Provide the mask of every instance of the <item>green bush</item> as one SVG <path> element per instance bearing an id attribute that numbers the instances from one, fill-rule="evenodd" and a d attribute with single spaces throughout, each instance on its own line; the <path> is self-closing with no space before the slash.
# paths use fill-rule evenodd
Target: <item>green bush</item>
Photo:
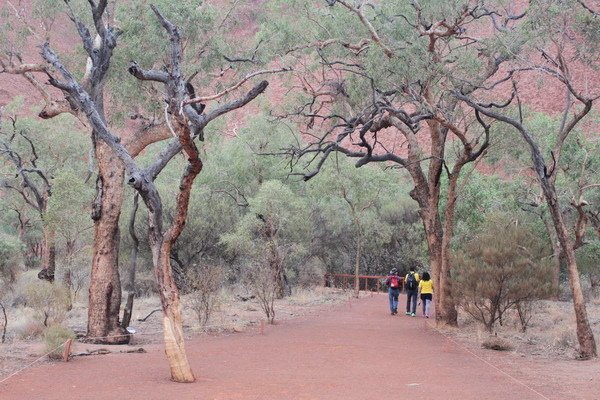
<path id="1" fill-rule="evenodd" d="M 36 317 L 44 326 L 48 326 L 61 323 L 64 320 L 66 313 L 71 307 L 71 300 L 69 292 L 66 288 L 58 284 L 53 284 L 46 281 L 37 280 L 27 284 L 24 289 L 25 301 L 27 306 L 31 308 L 35 311 Z"/>
<path id="2" fill-rule="evenodd" d="M 0 279 L 7 281 L 7 283 L 12 284 L 16 279 L 17 275 L 23 264 L 22 255 L 22 251 L 23 245 L 17 238 L 0 232 Z"/>
<path id="3" fill-rule="evenodd" d="M 502 325 L 505 312 L 509 310 L 516 310 L 521 324 L 521 330 L 525 330 L 530 319 L 532 309 L 531 302 L 549 295 L 551 288 L 551 267 L 546 258 L 551 252 L 536 235 L 523 226 L 505 216 L 496 216 L 489 219 L 482 231 L 453 256 L 453 286 L 454 294 L 466 312 L 479 321 L 491 332 L 497 321 Z"/>
<path id="4" fill-rule="evenodd" d="M 43 339 L 48 357 L 52 359 L 58 359 L 62 358 L 64 348 L 62 345 L 69 339 L 75 339 L 75 334 L 69 329 L 59 324 L 55 324 L 47 327 L 44 331 L 43 335 Z"/>

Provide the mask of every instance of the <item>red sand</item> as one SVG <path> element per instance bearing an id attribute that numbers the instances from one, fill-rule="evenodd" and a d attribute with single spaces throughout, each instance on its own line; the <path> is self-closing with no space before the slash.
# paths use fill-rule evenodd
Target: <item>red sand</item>
<path id="1" fill-rule="evenodd" d="M 214 337 L 200 337 L 187 342 L 188 355 L 198 379 L 194 384 L 178 384 L 169 381 L 167 364 L 160 346 L 147 347 L 147 354 L 117 354 L 79 358 L 69 362 L 32 368 L 10 379 L 0 386 L 0 399 L 202 399 L 383 399 L 387 398 L 426 399 L 600 399 L 600 362 L 558 361 L 546 362 L 526 360 L 515 356 L 478 349 L 473 353 L 432 328 L 433 322 L 420 317 L 390 316 L 387 310 L 387 296 L 376 295 L 346 305 L 266 328 L 264 336 L 254 332 Z"/>

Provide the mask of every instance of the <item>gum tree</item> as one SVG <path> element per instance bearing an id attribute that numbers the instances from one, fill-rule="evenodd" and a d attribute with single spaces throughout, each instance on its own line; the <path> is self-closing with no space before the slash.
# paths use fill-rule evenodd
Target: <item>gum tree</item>
<path id="1" fill-rule="evenodd" d="M 533 57 L 518 60 L 506 74 L 504 81 L 512 82 L 512 93 L 507 100 L 481 86 L 475 93 L 455 92 L 455 97 L 491 120 L 505 124 L 515 129 L 523 140 L 522 144 L 530 151 L 531 165 L 542 191 L 560 247 L 566 262 L 576 321 L 580 355 L 584 358 L 597 357 L 597 350 L 594 336 L 589 322 L 578 269 L 575 249 L 581 246 L 587 220 L 586 210 L 588 203 L 584 198 L 585 191 L 598 186 L 597 182 L 581 183 L 572 203 L 579 215 L 574 232 L 570 232 L 562 210 L 560 198 L 557 188 L 557 180 L 563 160 L 563 152 L 575 129 L 589 117 L 594 103 L 600 96 L 593 88 L 580 81 L 581 77 L 572 71 L 579 65 L 586 66 L 593 72 L 598 60 L 597 36 L 599 32 L 597 14 L 582 6 L 580 2 L 533 2 L 528 10 L 530 22 L 523 27 L 524 34 L 532 37 L 529 50 Z M 532 122 L 523 111 L 523 91 L 519 84 L 520 77 L 537 74 L 549 84 L 557 85 L 566 93 L 560 123 L 554 126 L 554 140 L 545 145 L 550 133 L 546 131 L 540 133 L 533 129 Z M 489 97 L 495 100 L 489 103 Z M 516 110 L 511 109 L 512 104 Z"/>
<path id="2" fill-rule="evenodd" d="M 477 1 L 448 2 L 389 1 L 373 4 L 365 2 L 332 0 L 313 3 L 310 8 L 297 1 L 273 1 L 273 9 L 279 14 L 284 7 L 293 7 L 294 20 L 272 21 L 270 32 L 280 38 L 285 54 L 304 67 L 291 84 L 299 93 L 296 104 L 289 105 L 284 115 L 304 122 L 303 132 L 309 144 L 288 150 L 293 157 L 310 160 L 304 179 L 310 179 L 317 174 L 329 156 L 337 152 L 355 159 L 357 168 L 372 162 L 388 163 L 406 172 L 414 185 L 409 194 L 418 204 L 428 248 L 430 269 L 436 288 L 436 317 L 439 323 L 457 324 L 457 311 L 452 297 L 450 251 L 454 227 L 454 211 L 461 187 L 459 183 L 464 168 L 482 158 L 489 145 L 489 127 L 476 112 L 460 106 L 452 94 L 454 87 L 469 92 L 498 72 L 511 53 L 496 48 L 494 33 L 510 35 L 512 23 L 522 17 L 501 9 L 492 9 L 487 2 Z M 445 174 L 449 184 L 444 188 L 441 177 Z M 440 201 L 445 194 L 447 201 L 443 206 Z"/>
<path id="3" fill-rule="evenodd" d="M 129 61 L 133 59 L 144 65 L 153 65 L 158 61 L 153 58 L 157 50 L 165 49 L 163 29 L 155 27 L 150 14 L 144 4 L 137 2 L 111 2 L 99 0 L 84 2 L 65 2 L 68 17 L 72 20 L 83 45 L 85 61 L 76 53 L 68 58 L 69 62 L 85 65 L 80 82 L 96 105 L 103 121 L 110 114 L 116 130 L 122 132 L 121 143 L 134 158 L 149 145 L 175 136 L 166 122 L 167 108 L 160 97 L 162 83 L 149 81 L 144 85 L 130 82 L 126 75 Z M 98 179 L 92 214 L 94 225 L 94 241 L 89 298 L 88 323 L 88 336 L 99 342 L 108 343 L 120 343 L 129 340 L 119 322 L 121 291 L 118 266 L 120 237 L 119 224 L 124 193 L 125 166 L 103 141 L 97 139 L 92 127 L 93 158 L 97 165 Z M 184 2 L 180 3 L 157 0 L 162 8 L 170 12 L 179 24 L 185 23 L 187 35 L 184 39 L 183 56 L 190 64 L 183 68 L 189 104 L 201 112 L 208 103 L 226 100 L 253 77 L 272 71 L 251 71 L 258 62 L 235 62 L 232 54 L 244 47 L 247 41 L 237 40 L 238 47 L 227 42 L 221 33 L 235 24 L 237 1 L 233 1 L 229 7 L 216 7 L 205 1 L 201 5 Z M 42 118 L 52 118 L 62 113 L 73 114 L 88 127 L 87 118 L 70 96 L 61 97 L 42 83 L 46 76 L 55 74 L 47 64 L 29 62 L 19 50 L 26 50 L 27 46 L 7 33 L 0 61 L 1 72 L 20 75 L 39 91 L 45 107 L 38 115 Z M 58 3 L 43 0 L 28 8 L 23 6 L 8 8 L 7 29 L 27 33 L 29 40 L 39 42 L 53 37 L 51 29 L 55 21 L 63 21 Z M 214 94 L 207 94 L 207 87 L 216 87 Z M 199 86 L 203 92 L 196 96 L 194 88 Z M 36 32 L 36 26 L 44 27 L 43 32 Z M 83 21 L 89 22 L 93 28 L 89 30 Z M 132 64 L 132 72 L 140 68 Z M 197 135 L 203 140 L 201 129 Z M 117 49 L 117 40 L 122 44 Z"/>
<path id="4" fill-rule="evenodd" d="M 105 16 L 107 1 L 97 2 L 89 1 L 97 37 L 94 41 L 88 27 L 72 13 L 70 15 L 76 25 L 84 48 L 89 58 L 88 70 L 90 74 L 89 81 L 95 84 L 80 83 L 46 42 L 42 47 L 42 55 L 50 67 L 44 67 L 50 76 L 50 83 L 64 93 L 93 129 L 92 140 L 97 149 L 101 146 L 112 163 L 110 167 L 117 165 L 127 174 L 127 183 L 137 191 L 148 209 L 148 236 L 162 305 L 166 353 L 171 369 L 172 380 L 179 382 L 190 382 L 195 379 L 186 357 L 183 338 L 179 293 L 174 281 L 170 261 L 170 251 L 185 225 L 190 193 L 194 179 L 202 169 L 202 162 L 194 140 L 202 137 L 204 129 L 208 123 L 229 112 L 244 106 L 264 91 L 269 83 L 262 81 L 244 96 L 204 112 L 204 108 L 195 105 L 202 100 L 192 94 L 182 72 L 183 46 L 178 29 L 152 6 L 152 10 L 168 35 L 170 43 L 166 64 L 162 69 L 144 69 L 134 62 L 130 64 L 129 73 L 140 81 L 158 83 L 164 87 L 165 115 L 169 132 L 174 136 L 151 164 L 144 168 L 138 165 L 133 157 L 135 151 L 130 149 L 111 128 L 103 111 L 103 98 L 97 85 L 105 78 L 118 33 Z M 163 227 L 163 204 L 154 182 L 157 176 L 173 157 L 181 152 L 187 157 L 187 164 L 182 174 L 177 195 L 175 216 L 169 227 Z M 230 90 L 239 88 L 241 84 Z"/>

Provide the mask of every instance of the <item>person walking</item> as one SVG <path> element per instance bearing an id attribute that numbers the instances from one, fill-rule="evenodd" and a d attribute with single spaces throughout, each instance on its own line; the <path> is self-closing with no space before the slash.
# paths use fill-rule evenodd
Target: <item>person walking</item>
<path id="1" fill-rule="evenodd" d="M 390 308 L 391 315 L 397 314 L 398 303 L 398 299 L 400 292 L 400 287 L 402 279 L 399 275 L 397 269 L 393 268 L 387 277 L 385 282 L 388 287 L 388 293 Z"/>
<path id="2" fill-rule="evenodd" d="M 433 292 L 433 283 L 428 272 L 424 272 L 422 277 L 419 282 L 418 289 L 420 296 L 421 301 L 423 305 L 423 314 L 426 318 L 430 318 L 430 305 L 432 300 Z"/>
<path id="3" fill-rule="evenodd" d="M 417 298 L 418 288 L 420 278 L 414 267 L 411 267 L 409 273 L 405 277 L 404 281 L 405 289 L 407 295 L 406 314 L 415 317 L 416 315 Z"/>

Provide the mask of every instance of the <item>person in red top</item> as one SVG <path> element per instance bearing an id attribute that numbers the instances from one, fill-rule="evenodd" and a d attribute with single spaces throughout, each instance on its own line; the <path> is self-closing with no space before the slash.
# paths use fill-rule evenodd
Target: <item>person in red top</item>
<path id="1" fill-rule="evenodd" d="M 391 315 L 397 314 L 398 299 L 400 292 L 400 288 L 402 284 L 402 278 L 400 277 L 396 268 L 393 268 L 390 272 L 386 279 L 385 283 L 388 287 L 389 302 L 390 306 Z"/>

